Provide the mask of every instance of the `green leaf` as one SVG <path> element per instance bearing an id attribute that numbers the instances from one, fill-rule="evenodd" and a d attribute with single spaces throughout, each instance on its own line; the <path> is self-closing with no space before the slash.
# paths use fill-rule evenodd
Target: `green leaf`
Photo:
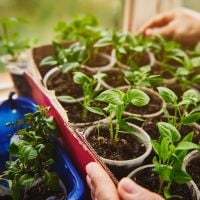
<path id="1" fill-rule="evenodd" d="M 176 172 L 173 177 L 174 181 L 179 184 L 182 184 L 187 183 L 193 179 L 191 177 L 187 172 L 183 171 L 176 171 Z"/>
<path id="2" fill-rule="evenodd" d="M 164 188 L 164 197 L 167 199 L 169 199 L 173 197 L 170 193 L 170 191 L 166 185 Z"/>
<path id="3" fill-rule="evenodd" d="M 105 116 L 105 115 L 102 109 L 97 107 L 86 107 L 86 109 L 93 113 L 100 115 Z"/>
<path id="4" fill-rule="evenodd" d="M 14 142 L 12 142 L 9 148 L 9 153 L 14 156 L 19 152 L 19 149 L 18 144 L 17 144 Z"/>
<path id="5" fill-rule="evenodd" d="M 182 102 L 181 100 L 180 105 L 184 105 L 182 104 L 189 105 L 191 104 L 196 105 L 200 100 L 200 95 L 199 91 L 198 91 L 194 89 L 190 89 L 186 91 L 185 91 L 182 97 Z"/>
<path id="6" fill-rule="evenodd" d="M 125 103 L 127 103 L 131 102 L 133 105 L 138 106 L 144 106 L 148 104 L 150 100 L 149 96 L 144 92 L 142 90 L 136 89 L 131 89 L 130 91 L 129 89 L 125 95 L 124 100 L 125 98 L 127 102 Z"/>
<path id="7" fill-rule="evenodd" d="M 74 97 L 65 95 L 66 96 L 58 96 L 57 98 L 59 101 L 69 103 L 67 102 L 71 101 L 76 99 Z"/>
<path id="8" fill-rule="evenodd" d="M 200 56 L 200 42 L 198 42 L 195 47 L 195 53 L 199 54 Z"/>
<path id="9" fill-rule="evenodd" d="M 190 113 L 186 116 L 183 118 L 181 122 L 183 123 L 181 124 L 188 125 L 198 121 L 200 118 L 200 112 L 195 112 L 197 113 Z"/>
<path id="10" fill-rule="evenodd" d="M 158 91 L 162 98 L 168 103 L 172 103 L 172 104 L 176 103 L 178 98 L 177 97 L 175 93 L 171 90 L 165 87 L 158 87 Z"/>
<path id="11" fill-rule="evenodd" d="M 19 178 L 19 183 L 24 186 L 26 187 L 30 187 L 33 183 L 35 179 L 33 179 L 35 178 L 27 174 L 25 174 L 23 175 Z"/>
<path id="12" fill-rule="evenodd" d="M 32 160 L 36 158 L 38 154 L 37 152 L 32 146 L 28 145 L 29 146 L 23 146 L 23 153 L 24 157 L 28 160 Z"/>
<path id="13" fill-rule="evenodd" d="M 80 67 L 80 64 L 77 62 L 68 62 L 70 63 L 65 63 L 61 65 L 60 65 L 63 72 L 64 73 L 66 73 L 70 71 L 79 67 Z"/>
<path id="14" fill-rule="evenodd" d="M 196 144 L 192 142 L 186 141 L 181 141 L 176 148 L 176 150 L 186 150 L 199 149 L 200 147 L 200 145 Z"/>
<path id="15" fill-rule="evenodd" d="M 151 142 L 153 149 L 156 153 L 158 155 L 160 155 L 161 150 L 160 149 L 160 145 L 157 141 L 153 140 L 151 140 Z"/>
<path id="16" fill-rule="evenodd" d="M 44 66 L 48 65 L 53 66 L 58 64 L 58 63 L 52 56 L 48 56 L 46 57 L 40 62 L 40 66 Z"/>
<path id="17" fill-rule="evenodd" d="M 195 67 L 200 67 L 200 57 L 195 57 L 191 59 L 192 66 Z"/>
<path id="18" fill-rule="evenodd" d="M 159 130 L 159 134 L 160 133 L 162 137 L 166 137 L 170 139 L 171 140 L 173 141 L 171 142 L 176 142 L 180 140 L 181 136 L 178 130 L 172 125 L 168 123 L 164 122 L 158 122 L 157 125 Z"/>
<path id="19" fill-rule="evenodd" d="M 109 89 L 111 90 L 107 90 L 103 92 L 98 96 L 95 99 L 99 101 L 104 102 L 115 105 L 122 105 L 123 103 L 123 101 L 124 93 L 119 90 L 115 89 Z"/>
<path id="20" fill-rule="evenodd" d="M 126 121 L 121 119 L 121 121 L 120 119 L 117 123 L 119 124 L 120 128 L 120 130 L 122 130 L 128 133 L 134 134 L 134 130 L 132 126 L 129 125 Z"/>
<path id="21" fill-rule="evenodd" d="M 168 138 L 163 138 L 161 142 L 160 149 L 160 157 L 163 161 L 164 164 L 167 160 L 168 160 L 170 152 L 169 151 L 169 146 L 170 142 L 169 142 Z"/>
<path id="22" fill-rule="evenodd" d="M 85 83 L 89 83 L 91 78 L 84 74 L 85 73 L 79 72 L 74 72 L 74 74 L 73 78 L 74 82 L 81 85 Z"/>
<path id="23" fill-rule="evenodd" d="M 112 42 L 112 38 L 110 37 L 104 37 L 100 39 L 94 44 L 94 47 L 102 47 L 110 45 Z"/>

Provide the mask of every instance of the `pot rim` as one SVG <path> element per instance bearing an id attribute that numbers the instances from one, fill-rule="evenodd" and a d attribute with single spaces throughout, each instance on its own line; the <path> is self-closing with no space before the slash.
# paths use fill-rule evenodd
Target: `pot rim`
<path id="1" fill-rule="evenodd" d="M 200 198 L 200 194 L 199 190 L 197 186 L 193 180 L 192 180 L 187 183 L 186 184 L 189 188 L 194 196 L 196 196 L 196 200 L 199 200 Z M 146 164 L 148 165 L 144 165 L 139 167 L 135 169 L 131 172 L 129 173 L 127 177 L 131 178 L 133 175 L 142 170 L 146 168 L 151 168 L 155 165 L 153 164 Z"/>
<path id="2" fill-rule="evenodd" d="M 146 149 L 144 153 L 138 157 L 133 159 L 126 160 L 122 160 L 118 161 L 119 160 L 113 160 L 101 157 L 100 155 L 100 157 L 104 162 L 111 165 L 115 164 L 119 166 L 121 166 L 132 167 L 140 164 L 148 157 L 152 150 L 152 146 L 150 140 L 151 142 L 150 136 L 141 128 L 140 127 L 130 123 L 127 124 L 131 125 L 137 132 L 135 133 L 136 137 L 145 145 Z M 84 137 L 87 138 L 87 134 L 88 136 L 95 127 L 96 129 L 96 126 L 95 125 L 87 128 L 84 133 Z M 108 122 L 102 125 L 106 126 L 108 125 Z"/>
<path id="3" fill-rule="evenodd" d="M 141 115 L 143 114 L 132 113 L 125 111 L 124 114 L 130 116 L 140 117 L 145 118 L 151 118 L 156 117 L 162 114 L 163 113 L 163 109 L 166 108 L 166 104 L 165 102 L 157 92 L 150 88 L 144 87 L 140 89 L 144 90 L 142 91 L 147 91 L 152 94 L 158 97 L 162 102 L 161 107 L 159 111 L 153 113 L 147 114 Z M 121 87 L 117 88 L 119 89 L 127 89 L 130 87 L 128 86 L 123 86 Z"/>
<path id="4" fill-rule="evenodd" d="M 55 94 L 55 90 L 49 90 L 47 84 L 48 79 L 52 76 L 50 75 L 54 75 L 53 74 L 58 72 L 62 70 L 58 67 L 54 67 L 48 71 L 45 75 L 43 79 L 43 83 L 46 89 L 50 91 L 51 92 L 56 96 Z M 58 99 L 59 102 L 68 103 L 75 103 L 83 101 L 83 97 L 79 97 L 79 98 L 74 99 L 76 100 L 72 99 L 74 100 L 63 101 Z"/>
<path id="5" fill-rule="evenodd" d="M 114 54 L 112 50 L 111 55 L 105 54 L 107 53 L 99 52 L 98 54 L 105 58 L 109 60 L 109 63 L 103 66 L 99 67 L 90 67 L 84 64 L 83 67 L 84 68 L 92 72 L 97 72 L 97 71 L 101 72 L 110 70 L 111 69 L 112 69 L 116 62 L 116 59 Z"/>

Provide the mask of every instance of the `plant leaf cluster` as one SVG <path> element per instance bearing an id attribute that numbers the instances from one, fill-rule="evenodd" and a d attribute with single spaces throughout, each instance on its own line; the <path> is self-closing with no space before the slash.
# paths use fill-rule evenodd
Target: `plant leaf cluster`
<path id="1" fill-rule="evenodd" d="M 14 200 L 18 200 L 22 197 L 20 195 L 36 181 L 40 178 L 44 183 L 46 187 L 52 191 L 57 191 L 59 178 L 57 176 L 51 169 L 54 162 L 55 153 L 54 144 L 54 138 L 58 136 L 59 133 L 54 120 L 52 117 L 48 117 L 49 108 L 37 107 L 37 111 L 34 113 L 29 113 L 25 115 L 25 119 L 16 123 L 24 124 L 25 128 L 18 130 L 12 140 L 9 150 L 10 155 L 13 159 L 5 164 L 7 169 L 3 172 L 2 178 L 3 176 L 9 183 L 10 189 Z"/>
<path id="2" fill-rule="evenodd" d="M 158 122 L 157 126 L 160 134 L 160 138 L 158 141 L 152 140 L 152 145 L 156 155 L 153 159 L 154 171 L 159 175 L 160 181 L 159 193 L 164 193 L 165 199 L 169 199 L 177 196 L 170 193 L 170 188 L 173 183 L 181 184 L 188 183 L 191 179 L 190 175 L 185 171 L 184 171 L 182 167 L 184 158 L 189 150 L 196 149 L 200 150 L 200 146 L 192 142 L 193 134 L 192 132 L 187 134 L 184 138 L 181 138 L 180 132 L 176 128 L 176 127 L 168 123 L 164 122 Z M 177 197 L 181 198 L 180 196 Z"/>

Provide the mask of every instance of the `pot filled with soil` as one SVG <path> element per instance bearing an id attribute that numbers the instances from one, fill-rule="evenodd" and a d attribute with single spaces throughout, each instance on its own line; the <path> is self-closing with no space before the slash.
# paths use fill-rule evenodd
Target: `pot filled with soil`
<path id="1" fill-rule="evenodd" d="M 106 73 L 106 76 L 104 80 L 102 80 L 102 85 L 107 89 L 115 88 L 123 86 L 126 86 L 127 84 L 124 78 L 124 72 L 118 69 L 114 68 L 110 70 L 104 72 L 105 75 Z"/>
<path id="2" fill-rule="evenodd" d="M 130 70 L 139 67 L 149 65 L 149 66 L 153 66 L 155 63 L 155 59 L 153 53 L 149 52 L 151 51 L 139 52 L 134 52 L 134 51 L 127 54 L 123 54 L 120 59 L 121 60 L 117 60 L 117 62 L 116 67 L 120 69 L 126 70 Z M 116 52 L 113 49 L 114 53 Z"/>
<path id="3" fill-rule="evenodd" d="M 151 191 L 158 193 L 164 197 L 163 191 L 162 193 L 160 190 L 160 180 L 158 175 L 154 172 L 153 168 L 153 164 L 148 164 L 150 165 L 145 165 L 138 168 L 132 171 L 128 176 L 129 177 L 137 183 L 142 186 L 150 190 Z M 185 184 L 178 184 L 172 183 L 172 185 L 170 187 L 170 192 L 171 198 L 169 199 L 178 199 L 180 198 L 185 200 L 189 200 L 193 199 L 194 200 L 198 200 L 198 195 L 196 189 L 195 191 L 195 186 L 194 182 L 191 181 Z"/>
<path id="4" fill-rule="evenodd" d="M 187 154 L 187 155 L 184 160 L 184 164 L 183 166 L 186 171 L 190 174 L 193 180 L 196 184 L 198 188 L 199 191 L 200 189 L 200 155 L 198 151 L 196 150 L 194 150 Z M 200 191 L 199 192 L 200 194 Z"/>
<path id="5" fill-rule="evenodd" d="M 100 51 L 89 60 L 85 63 L 84 64 L 84 68 L 85 68 L 90 71 L 95 72 L 101 71 L 102 72 L 109 70 L 113 68 L 116 62 L 115 57 L 113 52 L 112 51 L 110 56 L 109 54 L 102 52 L 104 51 L 100 52 Z"/>
<path id="6" fill-rule="evenodd" d="M 81 127 L 79 128 L 85 128 L 91 125 L 99 124 L 104 122 L 108 121 L 108 117 L 96 114 L 95 113 L 88 110 L 80 103 L 69 103 L 71 104 L 62 103 L 62 105 L 66 111 L 68 116 L 70 125 L 75 128 Z M 98 102 L 94 102 L 90 105 L 92 106 L 96 106 L 102 108 L 106 105 Z"/>
<path id="7" fill-rule="evenodd" d="M 166 104 L 162 99 L 159 94 L 152 89 L 148 88 L 142 88 L 142 92 L 143 91 L 149 96 L 150 100 L 148 104 L 140 107 L 136 106 L 135 106 L 131 104 L 127 107 L 124 113 L 126 115 L 130 116 L 132 115 L 137 117 L 148 118 L 152 118 L 161 115 L 163 112 L 163 110 L 166 106 Z M 120 88 L 123 90 L 126 88 Z"/>
<path id="8" fill-rule="evenodd" d="M 132 132 L 129 133 L 125 131 L 119 131 L 119 134 L 117 140 L 113 142 L 110 137 L 109 126 L 108 122 L 103 124 L 101 124 L 94 126 L 88 127 L 84 133 L 87 140 L 104 162 L 110 166 L 129 168 L 140 165 L 148 156 L 150 154 L 152 147 L 150 143 L 150 138 L 146 132 L 137 126 L 133 124 L 128 124 L 131 128 Z M 115 126 L 115 124 L 112 125 Z"/>
<path id="9" fill-rule="evenodd" d="M 83 100 L 83 94 L 81 86 L 75 83 L 73 79 L 73 72 L 71 71 L 64 73 L 62 71 L 59 67 L 55 67 L 53 68 L 45 74 L 43 81 L 45 87 L 49 90 L 54 91 L 55 95 L 60 98 L 57 99 L 62 102 L 69 103 L 79 102 Z M 93 74 L 87 70 L 83 69 L 81 69 L 79 70 L 90 76 Z M 63 96 L 67 96 L 70 98 L 64 97 L 66 98 L 62 98 Z"/>

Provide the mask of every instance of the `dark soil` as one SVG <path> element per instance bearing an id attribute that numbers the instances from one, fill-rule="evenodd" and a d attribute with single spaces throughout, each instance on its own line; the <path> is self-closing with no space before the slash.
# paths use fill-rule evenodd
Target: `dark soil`
<path id="1" fill-rule="evenodd" d="M 127 84 L 124 78 L 124 73 L 122 71 L 118 70 L 110 70 L 105 72 L 104 72 L 107 76 L 105 80 L 105 82 L 109 85 L 114 88 L 127 85 Z"/>
<path id="2" fill-rule="evenodd" d="M 134 177 L 131 177 L 133 180 L 142 186 L 150 190 L 151 191 L 158 193 L 159 189 L 159 179 L 158 174 L 157 176 L 154 172 L 153 173 L 151 168 L 147 168 L 143 170 L 134 175 Z M 191 200 L 193 199 L 192 194 L 187 185 L 185 184 L 180 185 L 174 184 L 172 184 L 170 191 L 171 194 L 175 195 L 179 195 L 183 197 L 183 200 Z M 172 200 L 178 200 L 178 198 L 172 198 Z M 164 195 L 162 194 L 161 194 L 162 196 Z"/>
<path id="3" fill-rule="evenodd" d="M 108 128 L 100 128 L 99 133 L 100 133 L 100 137 L 98 139 L 98 132 L 96 128 L 87 139 L 88 141 L 91 145 L 101 157 L 113 160 L 128 160 L 136 158 L 143 154 L 145 151 L 145 145 L 129 134 L 120 134 L 118 140 L 114 146 L 111 141 L 109 136 L 109 132 Z"/>
<path id="4" fill-rule="evenodd" d="M 126 112 L 128 112 L 142 115 L 154 113 L 160 110 L 162 106 L 162 100 L 156 96 L 147 91 L 144 92 L 150 97 L 150 101 L 149 104 L 148 104 L 144 106 L 140 106 L 142 107 L 135 106 L 132 104 L 131 104 L 126 108 Z"/>
<path id="5" fill-rule="evenodd" d="M 200 191 L 200 156 L 198 156 L 194 158 L 188 163 L 186 170 L 191 176 L 194 182 L 195 182 L 199 189 Z"/>
<path id="6" fill-rule="evenodd" d="M 103 67 L 108 64 L 110 63 L 108 62 L 110 62 L 108 58 L 105 57 L 100 54 L 96 54 L 98 55 L 94 55 L 84 64 L 92 68 L 93 67 Z"/>
<path id="7" fill-rule="evenodd" d="M 60 71 L 57 72 L 59 73 L 56 73 L 51 76 L 50 77 L 47 82 L 47 85 L 48 89 L 52 90 L 56 90 L 55 91 L 56 96 L 67 95 L 71 96 L 75 98 L 78 98 L 82 96 L 83 95 L 82 91 L 82 87 L 79 85 L 75 83 L 74 84 L 73 77 L 73 72 L 63 73 Z M 92 76 L 91 72 L 88 71 L 84 69 L 81 69 L 80 71 L 90 76 Z"/>
<path id="8" fill-rule="evenodd" d="M 84 121 L 82 118 L 82 113 L 83 107 L 80 103 L 66 104 L 62 103 L 64 104 L 62 104 L 64 108 L 67 112 L 68 118 L 69 116 L 69 121 L 72 123 L 82 123 L 89 122 L 93 123 L 92 122 L 100 120 L 104 118 L 103 116 L 99 115 L 96 114 L 88 111 L 87 114 L 87 119 Z M 101 108 L 105 107 L 104 104 L 103 104 L 99 102 L 97 104 L 95 101 L 95 106 L 93 103 L 93 106 L 103 107 Z"/>
<path id="9" fill-rule="evenodd" d="M 122 55 L 122 57 L 120 61 L 121 63 L 126 65 L 129 66 L 140 66 L 138 67 L 144 66 L 150 64 L 150 59 L 148 53 L 144 52 L 140 53 L 134 53 L 136 54 L 131 56 L 133 57 L 130 59 L 128 59 L 129 55 L 126 54 Z"/>
<path id="10" fill-rule="evenodd" d="M 46 200 L 46 199 L 51 197 L 51 199 L 58 200 L 64 200 L 66 199 L 66 195 L 64 191 L 63 192 L 63 188 L 59 187 L 58 186 L 57 190 L 53 191 L 48 188 L 44 185 L 44 182 L 41 182 L 26 190 L 25 197 L 24 195 L 24 200 Z"/>

